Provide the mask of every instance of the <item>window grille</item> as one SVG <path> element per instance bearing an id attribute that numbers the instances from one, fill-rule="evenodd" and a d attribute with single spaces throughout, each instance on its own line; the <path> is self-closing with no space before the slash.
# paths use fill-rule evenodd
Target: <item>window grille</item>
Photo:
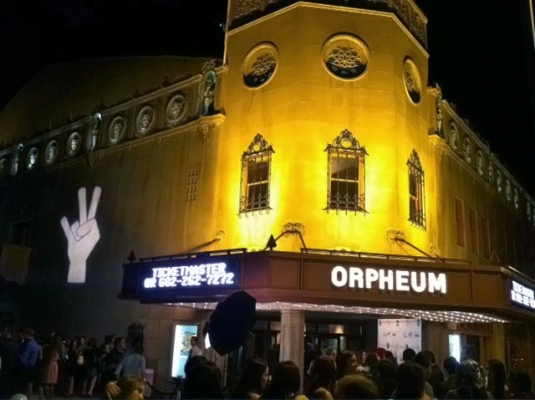
<path id="1" fill-rule="evenodd" d="M 242 159 L 241 190 L 239 211 L 242 213 L 261 210 L 269 210 L 270 190 L 271 157 L 274 151 L 271 145 L 259 134 L 257 134 L 248 148 L 243 154 Z"/>
<path id="2" fill-rule="evenodd" d="M 416 151 L 414 149 L 407 163 L 409 183 L 409 221 L 414 225 L 424 229 L 426 228 L 425 202 L 424 179 L 424 174 L 419 157 Z"/>
<path id="3" fill-rule="evenodd" d="M 361 147 L 358 141 L 354 138 L 352 133 L 346 129 L 327 146 L 326 150 L 328 154 L 328 177 L 327 210 L 365 211 L 365 156 L 368 155 L 364 147 Z"/>

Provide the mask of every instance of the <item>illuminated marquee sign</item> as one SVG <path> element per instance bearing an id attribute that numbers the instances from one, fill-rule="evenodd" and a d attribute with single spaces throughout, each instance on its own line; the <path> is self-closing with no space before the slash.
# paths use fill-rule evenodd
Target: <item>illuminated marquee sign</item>
<path id="1" fill-rule="evenodd" d="M 396 292 L 436 293 L 447 294 L 447 278 L 445 273 L 422 272 L 401 270 L 335 266 L 331 271 L 331 284 L 336 287 L 340 288 L 345 287 L 361 289 L 371 289 L 375 287 L 381 290 L 395 291 Z"/>
<path id="2" fill-rule="evenodd" d="M 166 262 L 163 266 L 162 264 L 154 265 L 149 269 L 142 281 L 143 289 L 152 291 L 160 289 L 185 288 L 215 288 L 236 287 L 238 283 L 237 266 L 235 262 L 230 263 L 224 262 L 216 262 L 198 263 L 182 264 L 183 260 L 174 263 Z"/>
<path id="3" fill-rule="evenodd" d="M 511 279 L 511 299 L 512 303 L 528 308 L 535 311 L 535 294 L 534 290 L 519 283 Z"/>

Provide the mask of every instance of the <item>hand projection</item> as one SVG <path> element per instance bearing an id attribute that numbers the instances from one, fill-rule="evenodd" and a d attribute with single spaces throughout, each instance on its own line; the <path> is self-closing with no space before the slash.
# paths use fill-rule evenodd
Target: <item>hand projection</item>
<path id="1" fill-rule="evenodd" d="M 66 216 L 62 217 L 61 224 L 68 242 L 68 257 L 70 262 L 68 276 L 68 283 L 84 283 L 86 278 L 86 261 L 96 244 L 100 240 L 100 235 L 96 219 L 95 218 L 97 208 L 101 193 L 101 188 L 96 186 L 93 191 L 89 212 L 87 211 L 86 196 L 86 187 L 80 188 L 78 192 L 79 210 L 79 220 L 70 225 Z"/>

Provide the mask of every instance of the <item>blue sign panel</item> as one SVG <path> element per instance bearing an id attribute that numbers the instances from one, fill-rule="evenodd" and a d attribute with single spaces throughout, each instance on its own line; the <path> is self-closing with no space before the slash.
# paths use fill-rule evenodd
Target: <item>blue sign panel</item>
<path id="1" fill-rule="evenodd" d="M 235 288 L 239 288 L 238 260 L 232 259 L 184 259 L 146 262 L 138 264 L 139 271 L 138 282 L 138 290 L 141 297 L 154 297 L 174 295 L 178 299 L 180 295 L 186 293 L 190 296 L 198 292 Z"/>

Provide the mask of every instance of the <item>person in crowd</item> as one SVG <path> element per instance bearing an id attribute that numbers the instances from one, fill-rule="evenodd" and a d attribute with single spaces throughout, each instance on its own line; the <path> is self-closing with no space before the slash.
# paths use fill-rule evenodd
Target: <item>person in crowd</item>
<path id="1" fill-rule="evenodd" d="M 444 359 L 443 364 L 443 369 L 445 377 L 445 380 L 437 385 L 434 392 L 437 399 L 442 400 L 444 399 L 446 395 L 450 390 L 454 390 L 458 388 L 457 382 L 456 375 L 457 368 L 459 364 L 455 357 L 449 356 Z"/>
<path id="2" fill-rule="evenodd" d="M 266 362 L 259 358 L 255 358 L 247 361 L 240 379 L 231 397 L 233 399 L 244 399 L 255 400 L 259 399 L 261 395 L 264 391 L 269 381 L 269 368 Z"/>
<path id="3" fill-rule="evenodd" d="M 368 353 L 363 361 L 363 365 L 356 367 L 357 372 L 362 374 L 375 381 L 378 379 L 379 374 L 377 370 L 379 361 L 376 353 Z"/>
<path id="4" fill-rule="evenodd" d="M 125 348 L 126 343 L 124 338 L 120 337 L 116 337 L 114 341 L 114 347 L 104 359 L 104 369 L 103 369 L 101 382 L 103 389 L 108 382 L 115 380 L 115 372 L 121 361 L 124 356 Z"/>
<path id="5" fill-rule="evenodd" d="M 379 361 L 377 366 L 378 376 L 376 381 L 377 385 L 379 398 L 386 400 L 390 399 L 397 386 L 396 376 L 397 368 L 397 364 L 396 364 L 387 358 Z"/>
<path id="6" fill-rule="evenodd" d="M 28 328 L 23 331 L 23 341 L 20 352 L 21 378 L 23 391 L 27 396 L 31 396 L 33 389 L 33 384 L 37 374 L 38 361 L 40 354 L 42 357 L 41 348 L 35 339 L 33 329 Z"/>
<path id="7" fill-rule="evenodd" d="M 400 399 L 423 400 L 427 398 L 424 392 L 425 386 L 425 376 L 424 371 L 420 365 L 411 361 L 406 361 L 399 366 L 396 374 L 397 388 L 393 394 L 392 399 Z"/>
<path id="8" fill-rule="evenodd" d="M 478 361 L 478 357 L 476 349 L 473 345 L 469 344 L 464 346 L 463 346 L 461 350 L 460 360 L 461 362 L 465 360 L 469 359 L 473 360 L 477 362 Z"/>
<path id="9" fill-rule="evenodd" d="M 379 347 L 375 350 L 375 354 L 376 356 L 378 361 L 382 360 L 382 359 L 386 358 L 386 349 L 382 348 L 383 347 Z"/>
<path id="10" fill-rule="evenodd" d="M 44 370 L 42 378 L 42 386 L 44 393 L 45 399 L 50 399 L 53 397 L 56 385 L 58 381 L 59 368 L 58 363 L 60 356 L 57 346 L 48 346 L 44 352 L 43 356 L 44 364 Z"/>
<path id="11" fill-rule="evenodd" d="M 407 348 L 403 351 L 402 356 L 403 362 L 407 362 L 412 360 L 415 357 L 416 353 L 413 349 L 409 348 Z"/>
<path id="12" fill-rule="evenodd" d="M 314 365 L 314 363 L 317 358 L 318 357 L 323 354 L 324 355 L 329 357 L 333 360 L 335 368 L 335 370 L 337 369 L 336 365 L 337 351 L 331 347 L 325 347 L 323 350 L 322 354 L 320 354 L 319 354 L 310 361 L 309 366 L 307 372 L 309 382 L 312 378 L 312 373 Z"/>
<path id="13" fill-rule="evenodd" d="M 85 373 L 84 378 L 82 385 L 82 395 L 84 396 L 93 397 L 93 391 L 95 387 L 97 380 L 99 372 L 99 352 L 95 338 L 91 338 L 88 342 L 86 347 L 84 351 L 85 369 Z"/>
<path id="14" fill-rule="evenodd" d="M 337 367 L 337 380 L 347 375 L 355 374 L 357 371 L 357 359 L 355 354 L 351 351 L 346 350 L 339 353 L 337 357 L 336 363 Z"/>
<path id="15" fill-rule="evenodd" d="M 222 383 L 222 376 L 221 372 L 215 363 L 208 361 L 200 361 L 187 372 L 184 382 L 183 399 L 222 399 L 225 397 Z"/>
<path id="16" fill-rule="evenodd" d="M 74 391 L 75 379 L 77 368 L 77 359 L 78 355 L 77 350 L 78 344 L 76 338 L 72 338 L 70 342 L 69 348 L 67 352 L 66 359 L 64 363 L 65 367 L 65 374 L 67 382 L 67 396 L 74 396 Z"/>
<path id="17" fill-rule="evenodd" d="M 105 392 L 106 396 L 109 400 L 115 399 L 130 400 L 144 400 L 145 383 L 144 379 L 134 376 L 123 376 L 116 382 L 108 382 Z"/>
<path id="18" fill-rule="evenodd" d="M 532 381 L 529 374 L 524 371 L 516 371 L 510 373 L 508 379 L 508 384 L 509 388 L 508 393 L 508 398 L 513 399 L 535 399 L 535 395 L 532 390 Z"/>
<path id="19" fill-rule="evenodd" d="M 334 387 L 336 380 L 336 372 L 334 360 L 329 356 L 323 355 L 316 358 L 312 367 L 311 376 L 309 387 L 305 395 L 310 399 L 333 400 Z"/>
<path id="20" fill-rule="evenodd" d="M 187 376 L 188 375 L 190 370 L 198 364 L 203 363 L 209 361 L 203 356 L 196 356 L 189 358 L 186 362 L 184 369 L 185 376 Z"/>
<path id="21" fill-rule="evenodd" d="M 301 385 L 301 381 L 299 369 L 295 363 L 291 361 L 283 361 L 278 364 L 275 369 L 273 374 L 271 383 L 263 396 L 261 396 L 261 399 L 267 399 L 290 400 L 290 399 L 303 400 L 307 399 L 306 396 L 300 395 L 298 393 Z"/>
<path id="22" fill-rule="evenodd" d="M 431 399 L 435 398 L 434 394 L 434 390 L 429 381 L 431 376 L 432 370 L 432 359 L 429 353 L 430 352 L 422 351 L 415 355 L 412 361 L 413 362 L 421 366 L 424 372 L 425 384 L 424 391 L 427 396 Z"/>
<path id="23" fill-rule="evenodd" d="M 8 398 L 17 393 L 17 379 L 19 374 L 20 362 L 19 346 L 16 339 L 16 330 L 10 327 L 5 330 L 4 339 L 0 344 L 0 357 L 1 361 L 0 378 L 0 398 Z"/>
<path id="24" fill-rule="evenodd" d="M 99 387 L 101 387 L 102 381 L 102 375 L 104 370 L 106 366 L 105 362 L 106 358 L 110 352 L 111 350 L 112 345 L 108 344 L 105 345 L 100 347 L 99 351 L 98 364 L 97 368 L 98 372 L 97 382 Z"/>
<path id="25" fill-rule="evenodd" d="M 144 375 L 146 367 L 146 362 L 145 358 L 143 354 L 144 352 L 142 344 L 139 342 L 135 342 L 132 347 L 122 359 L 116 369 L 114 375 L 118 377 L 122 375 L 130 375 L 137 376 L 144 379 Z"/>
<path id="26" fill-rule="evenodd" d="M 486 391 L 482 374 L 478 363 L 472 359 L 466 359 L 461 362 L 457 369 L 456 378 L 457 376 L 458 389 L 452 390 L 446 394 L 445 399 L 493 399 L 492 394 Z"/>
<path id="27" fill-rule="evenodd" d="M 378 390 L 376 384 L 370 379 L 358 374 L 350 374 L 352 375 L 347 375 L 341 378 L 337 383 L 335 394 L 335 399 L 379 399 Z"/>
<path id="28" fill-rule="evenodd" d="M 389 360 L 395 364 L 397 367 L 398 361 L 392 352 L 392 351 L 387 350 L 385 353 L 385 359 Z"/>
<path id="29" fill-rule="evenodd" d="M 490 359 L 487 366 L 488 373 L 487 390 L 493 395 L 494 399 L 506 399 L 506 384 L 507 376 L 505 367 L 504 363 L 496 359 Z"/>
<path id="30" fill-rule="evenodd" d="M 192 336 L 190 340 L 191 347 L 188 358 L 190 358 L 196 356 L 202 355 L 202 351 L 198 345 L 199 343 L 198 337 L 196 336 Z"/>
<path id="31" fill-rule="evenodd" d="M 436 362 L 436 358 L 433 352 L 424 349 L 423 353 L 426 354 L 431 363 L 430 368 L 430 374 L 427 380 L 433 389 L 433 393 L 435 392 L 436 388 L 440 383 L 444 381 L 445 377 L 443 372 L 439 365 Z"/>

